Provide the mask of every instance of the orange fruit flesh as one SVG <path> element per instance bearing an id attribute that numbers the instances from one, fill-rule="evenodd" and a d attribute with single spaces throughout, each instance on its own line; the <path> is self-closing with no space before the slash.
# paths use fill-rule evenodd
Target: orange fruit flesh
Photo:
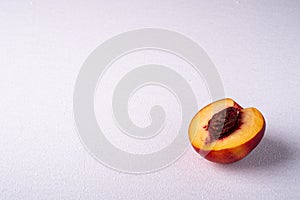
<path id="1" fill-rule="evenodd" d="M 238 147 L 246 143 L 252 139 L 263 129 L 264 125 L 264 119 L 261 113 L 255 108 L 246 108 L 244 109 L 237 104 L 231 99 L 223 99 L 207 106 L 198 112 L 191 122 L 189 129 L 189 137 L 191 142 L 194 147 L 200 149 L 204 151 L 216 150 L 220 150 L 234 148 Z M 234 130 L 227 136 L 221 139 L 216 140 L 208 142 L 210 137 L 209 133 L 207 129 L 208 122 L 214 114 L 222 110 L 231 106 L 236 107 L 240 109 L 240 124 L 238 128 Z"/>

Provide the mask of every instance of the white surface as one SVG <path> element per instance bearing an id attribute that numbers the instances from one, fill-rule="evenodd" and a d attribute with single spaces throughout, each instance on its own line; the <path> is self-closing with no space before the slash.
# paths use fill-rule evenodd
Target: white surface
<path id="1" fill-rule="evenodd" d="M 187 1 L 136 1 L 45 1 L 0 1 L 0 8 L 0 111 L 0 199 L 233 199 L 299 199 L 300 137 L 299 113 L 300 39 L 300 1 L 294 1 Z M 232 165 L 216 165 L 203 160 L 191 149 L 181 158 L 171 166 L 158 172 L 142 175 L 124 174 L 107 168 L 96 161 L 85 151 L 76 133 L 72 113 L 72 94 L 75 81 L 81 65 L 92 50 L 107 39 L 122 32 L 143 27 L 155 27 L 173 30 L 185 34 L 197 42 L 206 50 L 218 69 L 223 81 L 226 95 L 235 99 L 243 106 L 253 106 L 259 108 L 265 115 L 267 122 L 267 129 L 265 137 L 258 147 L 246 159 Z M 201 100 L 201 93 L 196 93 Z"/>

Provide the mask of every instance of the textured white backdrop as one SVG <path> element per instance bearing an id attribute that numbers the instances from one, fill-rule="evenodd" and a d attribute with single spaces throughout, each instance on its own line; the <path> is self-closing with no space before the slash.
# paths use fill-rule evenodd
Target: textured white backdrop
<path id="1" fill-rule="evenodd" d="M 132 0 L 114 1 L 0 1 L 0 194 L 0 199 L 239 199 L 299 199 L 300 137 L 299 128 L 300 67 L 300 1 L 249 1 L 245 0 L 227 1 L 195 1 L 188 0 L 144 1 Z M 253 106 L 259 108 L 265 115 L 267 122 L 267 130 L 263 140 L 254 152 L 245 159 L 232 165 L 216 165 L 203 160 L 190 148 L 179 160 L 169 167 L 158 172 L 142 175 L 125 174 L 109 169 L 95 161 L 85 150 L 81 144 L 76 132 L 72 111 L 73 88 L 81 65 L 94 48 L 111 37 L 122 32 L 145 27 L 155 27 L 177 31 L 191 38 L 204 48 L 216 66 L 222 78 L 226 95 L 235 99 L 243 106 Z M 132 104 L 133 120 L 137 120 L 137 124 L 147 123 L 147 119 L 134 118 L 134 113 L 141 114 Z M 203 99 L 201 91 L 195 92 L 203 106 L 209 99 Z M 138 96 L 131 100 L 139 105 Z M 190 76 L 191 80 L 196 82 L 196 77 Z"/>

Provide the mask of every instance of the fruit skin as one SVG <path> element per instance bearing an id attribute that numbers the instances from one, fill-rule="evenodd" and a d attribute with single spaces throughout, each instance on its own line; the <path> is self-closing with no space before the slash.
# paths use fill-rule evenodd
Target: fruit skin
<path id="1" fill-rule="evenodd" d="M 265 122 L 264 125 L 261 131 L 253 138 L 247 142 L 238 147 L 225 149 L 221 150 L 215 150 L 205 151 L 193 146 L 194 149 L 202 156 L 208 160 L 212 162 L 224 164 L 229 164 L 240 160 L 247 156 L 260 142 L 264 135 L 265 129 Z"/>
<path id="2" fill-rule="evenodd" d="M 261 113 L 256 109 L 259 114 L 261 115 L 260 118 L 263 122 L 261 123 L 262 125 L 261 129 L 255 133 L 254 137 L 248 139 L 250 140 L 242 142 L 240 142 L 242 143 L 229 148 L 225 148 L 219 149 L 221 148 L 215 149 L 214 149 L 213 145 L 211 149 L 201 149 L 201 145 L 200 144 L 200 148 L 195 145 L 194 144 L 193 140 L 191 140 L 191 136 L 194 133 L 190 133 L 191 126 L 193 122 L 194 118 L 196 118 L 197 115 L 201 115 L 202 110 L 212 105 L 216 102 L 212 102 L 214 103 L 209 104 L 199 111 L 193 119 L 190 126 L 189 130 L 189 134 L 192 146 L 199 154 L 208 160 L 217 163 L 227 164 L 235 162 L 245 157 L 258 145 L 262 138 L 263 138 L 266 126 L 265 120 Z M 222 101 L 232 101 L 232 105 L 237 108 L 238 108 L 243 111 L 243 108 L 234 101 L 231 99 L 227 98 Z M 217 141 L 222 143 L 222 140 L 226 140 L 226 138 L 222 138 Z M 202 131 L 195 131 L 200 134 L 206 133 Z"/>

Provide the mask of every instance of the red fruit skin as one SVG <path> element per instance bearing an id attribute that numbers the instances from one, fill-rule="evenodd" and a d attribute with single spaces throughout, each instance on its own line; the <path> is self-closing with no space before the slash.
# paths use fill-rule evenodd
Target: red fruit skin
<path id="1" fill-rule="evenodd" d="M 264 119 L 264 123 L 263 127 L 252 139 L 247 142 L 236 147 L 227 149 L 219 150 L 212 150 L 210 151 L 202 150 L 198 148 L 193 146 L 196 151 L 202 156 L 209 161 L 224 164 L 229 164 L 240 160 L 248 155 L 260 142 L 264 135 L 266 124 Z"/>

